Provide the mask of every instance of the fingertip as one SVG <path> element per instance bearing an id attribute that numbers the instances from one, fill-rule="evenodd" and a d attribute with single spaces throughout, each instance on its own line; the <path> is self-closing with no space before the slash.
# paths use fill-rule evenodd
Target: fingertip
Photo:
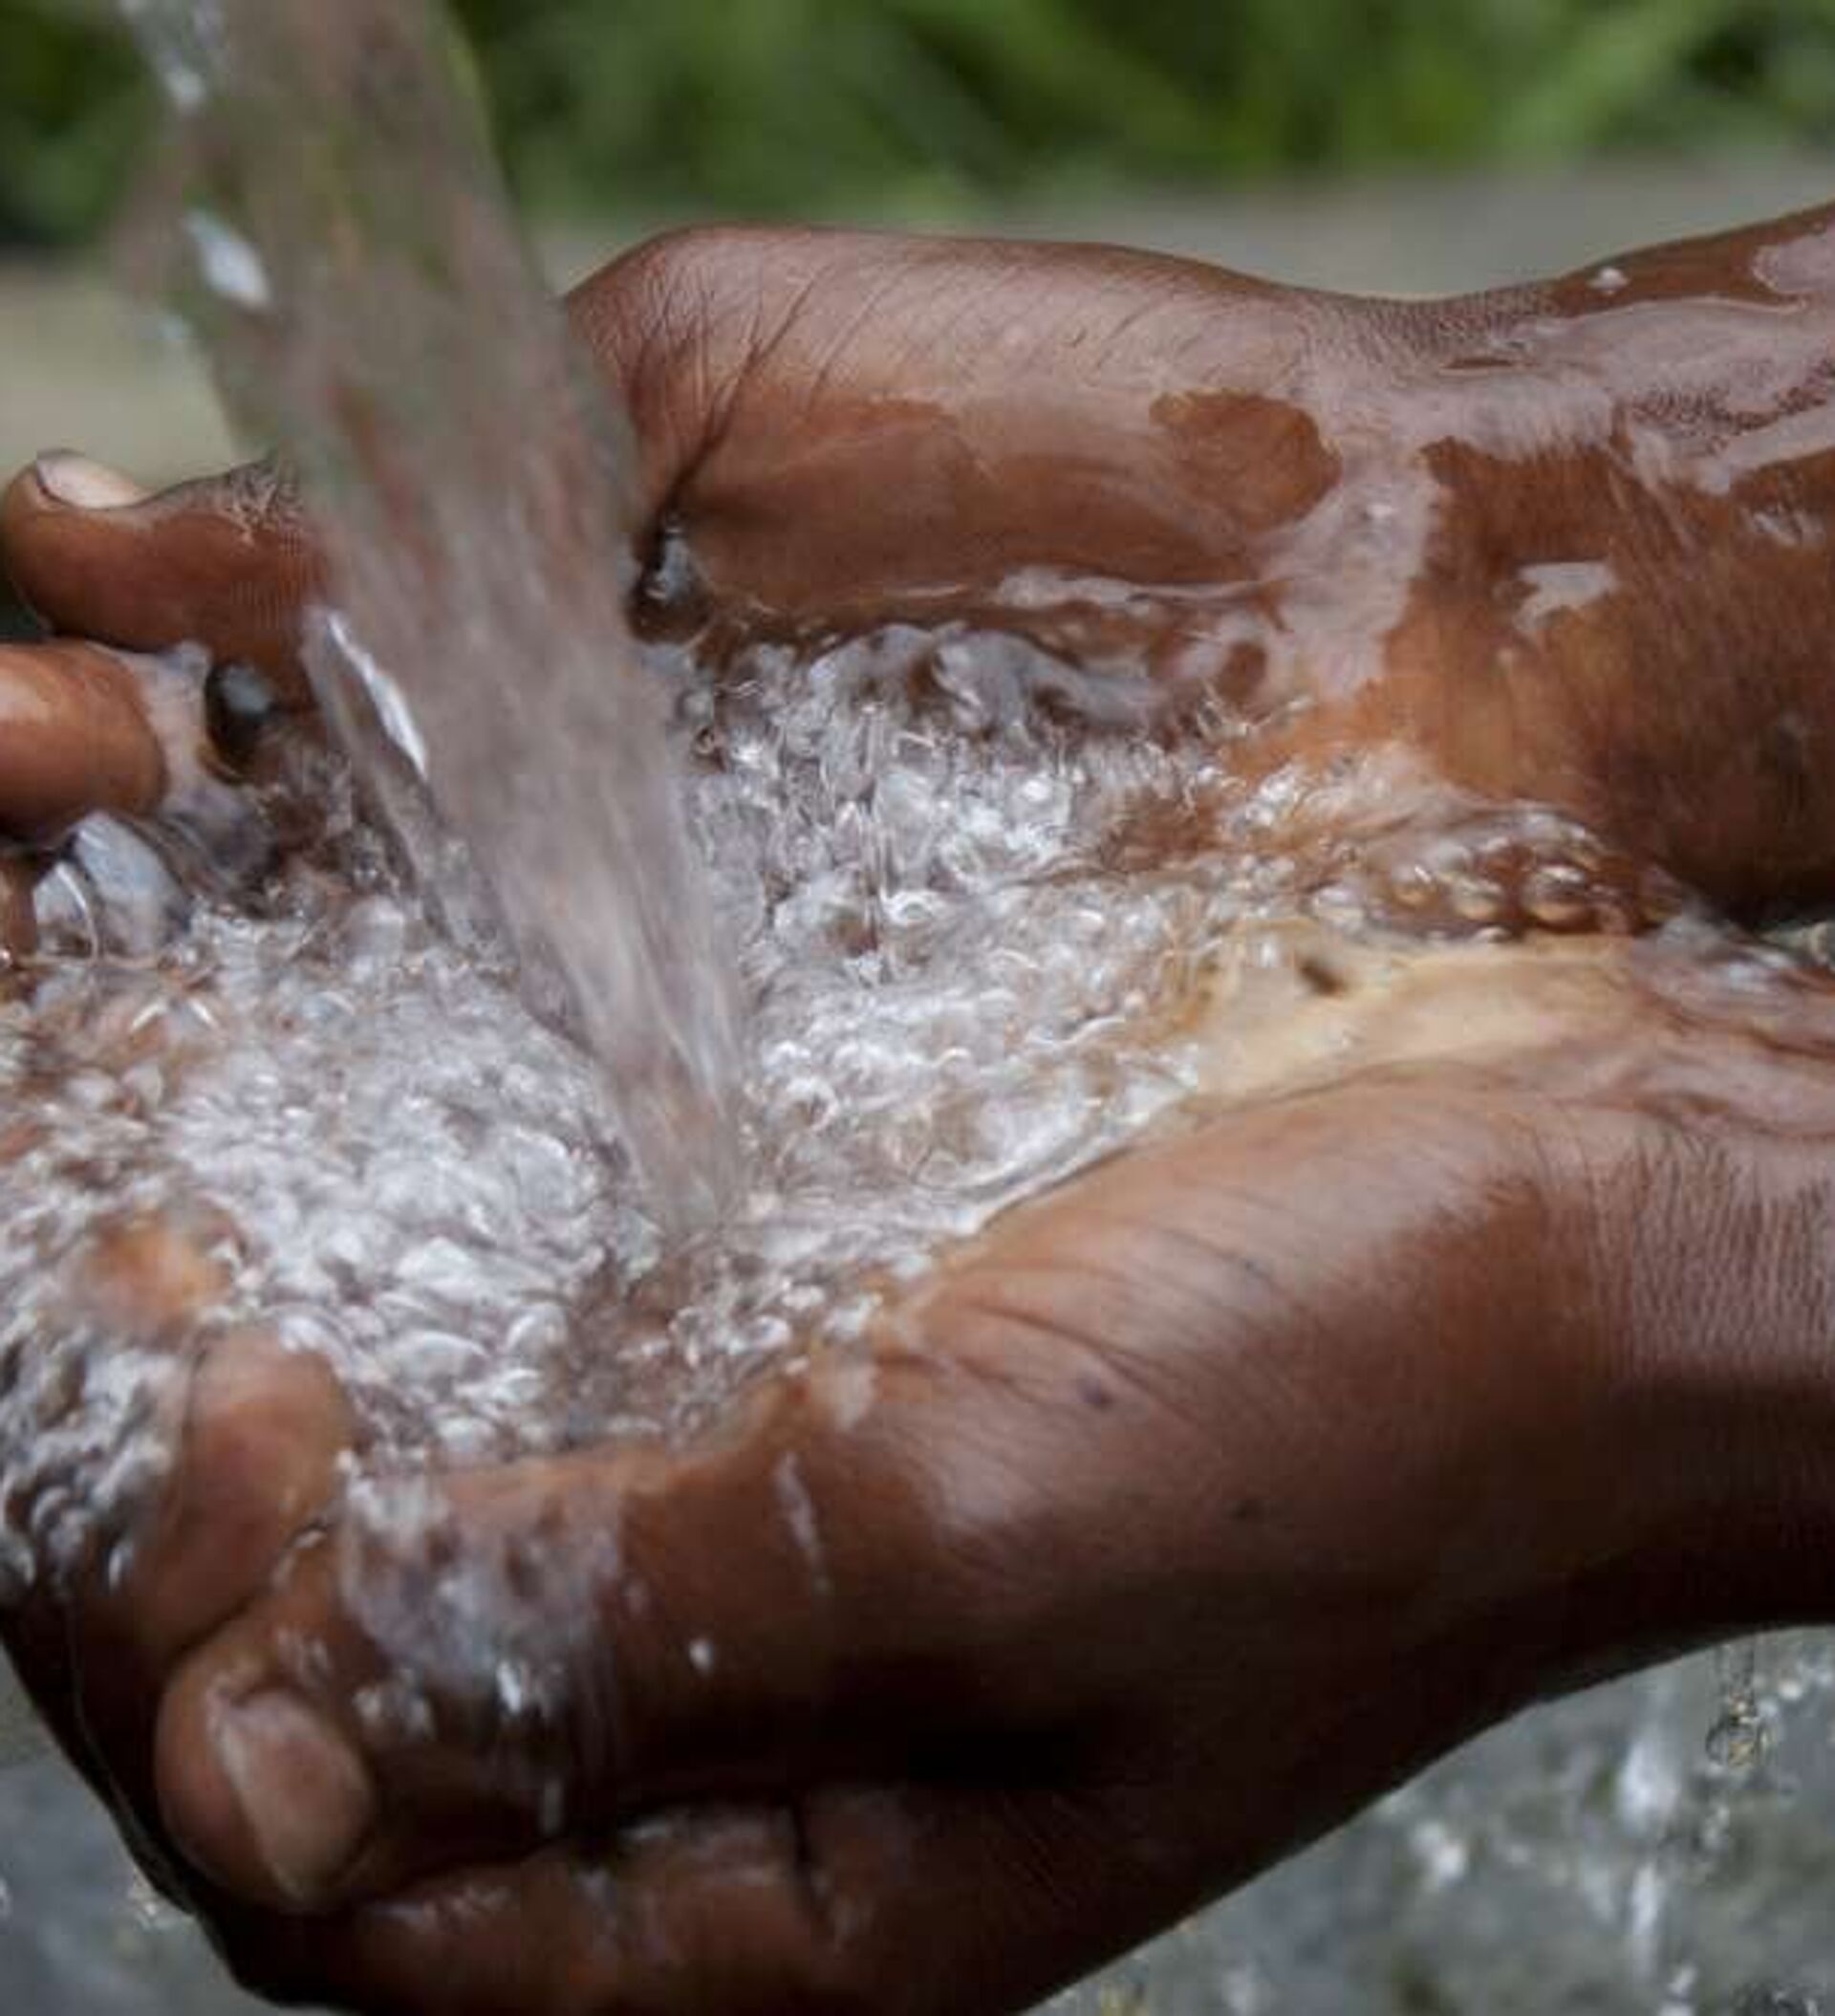
<path id="1" fill-rule="evenodd" d="M 241 1624 L 249 1605 L 312 1556 L 299 1549 L 340 1490 L 354 1426 L 348 1398 L 328 1366 L 259 1333 L 241 1333 L 213 1344 L 196 1370 L 168 1503 L 116 1601 L 150 1673 L 174 1675 L 161 1696 L 152 1747 L 153 1782 L 163 1826 L 199 1873 L 248 1901 L 295 1913 L 319 1907 L 369 1832 L 378 1810 L 375 1788 L 362 1755 L 332 1721 L 296 1692 L 285 1654 L 294 1636 Z"/>
<path id="2" fill-rule="evenodd" d="M 231 1679 L 203 1669 L 181 1679 L 162 1704 L 156 1740 L 156 1768 L 163 1824 L 185 1855 L 204 1875 L 245 1900 L 300 1913 L 324 1907 L 345 1871 L 357 1859 L 378 1820 L 380 1801 L 362 1757 L 329 1720 L 288 1688 L 261 1682 L 244 1694 Z"/>
<path id="3" fill-rule="evenodd" d="M 291 486 L 266 464 L 157 492 L 74 451 L 54 449 L 15 477 L 0 500 L 0 559 L 18 596 L 51 631 L 141 652 L 160 652 L 186 643 L 202 643 L 217 661 L 257 664 L 278 682 L 289 705 L 304 705 L 309 690 L 297 661 L 302 609 L 322 582 L 319 558 L 304 529 Z"/>
<path id="4" fill-rule="evenodd" d="M 138 1642 L 160 1667 L 222 1625 L 265 1588 L 288 1551 L 327 1511 L 339 1493 L 356 1428 L 348 1398 L 331 1369 L 312 1355 L 291 1352 L 261 1333 L 237 1333 L 213 1343 L 192 1376 L 176 1467 L 156 1529 L 147 1536 L 120 1598 Z"/>
<path id="5" fill-rule="evenodd" d="M 0 562 L 18 596 L 40 619 L 54 629 L 67 627 L 42 598 L 48 594 L 54 605 L 59 598 L 59 576 L 67 563 L 73 538 L 80 542 L 84 526 L 90 519 L 129 513 L 149 495 L 129 478 L 69 449 L 45 450 L 15 475 L 0 496 Z"/>
<path id="6" fill-rule="evenodd" d="M 41 623 L 48 619 L 31 593 L 29 583 L 35 571 L 32 561 L 42 537 L 42 522 L 63 509 L 44 483 L 37 462 L 15 474 L 0 494 L 0 570 L 19 599 Z"/>
<path id="7" fill-rule="evenodd" d="M 181 1225 L 161 1213 L 124 1215 L 104 1224 L 88 1246 L 79 1289 L 83 1309 L 111 1335 L 150 1340 L 184 1331 L 222 1299 L 228 1287 L 228 1271 L 221 1255 L 196 1227 Z"/>
<path id="8" fill-rule="evenodd" d="M 119 660 L 86 643 L 57 642 L 0 646 L 0 835 L 31 844 L 44 843 L 94 811 L 143 815 L 157 808 L 166 790 L 165 753 L 148 717 L 138 683 Z"/>
<path id="9" fill-rule="evenodd" d="M 338 1489 L 343 1466 L 356 1431 L 349 1398 L 332 1368 L 314 1354 L 293 1351 L 260 1332 L 236 1333 L 214 1344 L 196 1373 L 187 1426 L 187 1457 L 198 1472 L 192 1517 L 221 1537 L 225 1527 L 258 1510 L 261 1524 L 289 1539 L 321 1512 Z"/>

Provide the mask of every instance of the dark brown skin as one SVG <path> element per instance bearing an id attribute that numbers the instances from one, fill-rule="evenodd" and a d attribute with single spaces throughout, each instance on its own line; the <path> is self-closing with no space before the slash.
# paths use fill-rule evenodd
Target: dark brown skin
<path id="1" fill-rule="evenodd" d="M 514 1736 L 567 1785 L 557 1817 L 457 1700 L 416 1737 L 377 1735 L 354 1705 L 380 1662 L 333 1576 L 347 1413 L 324 1373 L 252 1337 L 219 1345 L 194 1376 L 182 1463 L 130 1576 L 11 1620 L 13 1653 L 76 1754 L 260 1987 L 416 2016 L 1012 2010 L 1242 1879 L 1484 1723 L 1536 1697 L 1739 1628 L 1828 1617 L 1835 1420 L 1835 993 L 1808 978 L 1727 973 L 1672 947 L 1584 935 L 1664 875 L 1740 916 L 1834 893 L 1835 226 L 1819 216 L 1619 262 L 1625 278 L 1419 307 L 1308 297 L 1133 253 L 739 231 L 670 238 L 621 261 L 574 297 L 576 322 L 632 404 L 644 459 L 645 553 L 685 537 L 700 579 L 652 574 L 638 615 L 722 652 L 761 634 L 836 635 L 896 619 L 1012 629 L 1082 663 L 1141 663 L 1174 703 L 1221 697 L 1247 718 L 1240 767 L 1387 763 L 1381 847 L 1428 856 L 1452 809 L 1525 797 L 1581 818 L 1603 841 L 1566 950 L 1442 954 L 1400 1002 L 1347 997 L 1361 1042 L 1332 1080 L 1275 1058 L 1246 1096 L 1005 1218 L 887 1314 L 866 1350 L 779 1379 L 704 1446 L 678 1455 L 611 1449 L 452 1479 L 461 1550 L 618 1542 L 570 1618 L 581 1700 L 557 1731 Z M 77 512 L 26 474 L 3 507 L 8 569 L 61 633 L 145 648 L 194 636 L 288 678 L 291 618 L 314 567 L 296 522 L 210 491 Z M 120 1323 L 174 1338 L 218 1290 L 184 1227 L 137 1227 L 98 1271 Z M 0 693 L 73 681 L 68 734 L 17 801 L 79 813 L 82 748 L 73 645 L 0 653 Z"/>

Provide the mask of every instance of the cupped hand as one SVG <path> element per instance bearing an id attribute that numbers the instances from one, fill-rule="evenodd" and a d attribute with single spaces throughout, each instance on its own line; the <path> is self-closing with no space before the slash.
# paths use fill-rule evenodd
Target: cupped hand
<path id="1" fill-rule="evenodd" d="M 398 1643 L 365 1589 L 363 1522 L 341 1496 L 348 1418 L 329 1381 L 250 1339 L 200 1368 L 173 1485 L 129 1576 L 13 1626 L 20 1658 L 158 1857 L 202 1902 L 240 1969 L 267 1988 L 387 2010 L 1008 2009 L 1241 1878 L 1483 1723 L 1546 1690 L 1738 1625 L 1820 1613 L 1803 1542 L 1820 1541 L 1833 1016 L 1823 989 L 1754 957 L 1582 939 L 1426 961 L 1392 986 L 1319 969 L 1261 1065 L 1234 1054 L 1233 1103 L 1009 1216 L 886 1312 L 867 1344 L 777 1379 L 704 1447 L 599 1453 L 447 1479 L 439 1560 L 540 1569 L 528 1598 L 465 1612 L 464 1658 L 432 1658 L 450 1578 L 431 1570 L 402 1596 L 429 1641 Z M 1144 666 L 1157 690 L 1223 702 L 1244 769 L 1393 752 L 1421 808 L 1530 797 L 1584 820 L 1625 858 L 1746 909 L 1825 888 L 1835 815 L 1818 780 L 1832 721 L 1811 639 L 1827 594 L 1813 350 L 1826 333 L 1812 223 L 1625 265 L 1626 281 L 1410 310 L 1299 296 L 1132 254 L 739 233 L 668 240 L 612 268 L 573 307 L 637 419 L 647 513 L 637 619 L 723 652 L 757 635 L 835 636 L 890 621 L 1006 629 L 1076 662 Z M 5 506 L 9 569 L 57 631 L 142 650 L 196 637 L 293 698 L 292 630 L 316 571 L 291 509 L 249 479 L 139 500 L 59 463 L 21 478 Z M 532 1649 L 546 1686 L 533 1712 L 489 1682 Z M 387 1678 L 406 1664 L 415 1712 L 388 1712 Z"/>
<path id="2" fill-rule="evenodd" d="M 1816 897 L 1835 871 L 1835 816 L 1819 783 L 1835 762 L 1835 709 L 1824 673 L 1835 454 L 1824 440 L 1835 291 L 1827 219 L 1819 213 L 1504 293 L 1431 304 L 1358 301 L 1274 288 L 1188 262 L 1105 249 L 746 230 L 680 233 L 631 252 L 571 297 L 572 324 L 631 410 L 638 449 L 639 627 L 690 636 L 711 656 L 773 634 L 816 642 L 894 623 L 1004 631 L 1225 722 L 1239 767 L 1325 766 L 1376 748 L 1397 758 L 1380 817 L 1393 825 L 1417 791 L 1422 846 L 1444 816 L 1439 789 L 1546 803 L 1737 912 Z M 15 584 L 56 633 L 146 651 L 199 638 L 224 661 L 260 666 L 296 703 L 298 610 L 323 584 L 292 491 L 265 465 L 147 498 L 97 466 L 56 456 L 14 483 L 0 522 Z"/>
<path id="3" fill-rule="evenodd" d="M 1825 990 L 1765 968 L 1706 972 L 1664 947 L 1453 954 L 1363 998 L 1354 980 L 1318 1004 L 1318 1050 L 1364 1067 L 1336 1081 L 1280 1058 L 1257 1094 L 1011 1215 L 885 1313 L 864 1344 L 773 1380 L 718 1435 L 681 1453 L 612 1449 L 444 1477 L 421 1541 L 403 1550 L 342 1487 L 343 1403 L 314 1364 L 231 1339 L 198 1376 L 174 1483 L 124 1584 L 74 1590 L 54 1617 L 69 1722 L 246 1980 L 269 1991 L 378 2011 L 1015 2009 L 1290 1851 L 1473 1730 L 1537 1697 L 1737 1629 L 1825 1615 L 1829 1152 L 1835 1128 L 1835 1018 Z"/>

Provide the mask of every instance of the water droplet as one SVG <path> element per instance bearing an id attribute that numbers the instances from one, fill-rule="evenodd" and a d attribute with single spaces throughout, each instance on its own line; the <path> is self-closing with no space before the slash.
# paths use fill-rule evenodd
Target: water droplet
<path id="1" fill-rule="evenodd" d="M 1758 1986 L 1747 1990 L 1737 2004 L 1736 2016 L 1822 2016 L 1823 2004 L 1816 1996 L 1777 1987 Z"/>
<path id="2" fill-rule="evenodd" d="M 130 1924 L 142 1933 L 157 1935 L 170 1933 L 187 1924 L 186 1916 L 159 1893 L 141 1871 L 136 1866 L 129 1873 L 122 1902 L 124 1913 Z"/>
<path id="3" fill-rule="evenodd" d="M 205 284 L 222 298 L 250 313 L 265 313 L 273 306 L 272 288 L 265 266 L 255 247 L 230 225 L 207 212 L 194 210 L 186 215 L 184 225 L 191 241 Z"/>
<path id="4" fill-rule="evenodd" d="M 1718 1714 L 1707 1737 L 1707 1755 L 1717 1767 L 1731 1771 L 1746 1773 L 1762 1762 L 1770 1746 L 1772 1727 L 1759 1698 L 1756 1646 L 1749 1639 L 1721 1647 L 1716 1652 L 1716 1670 L 1720 1699 Z"/>
<path id="5" fill-rule="evenodd" d="M 1726 1707 L 1711 1728 L 1706 1745 L 1708 1756 L 1717 1767 L 1743 1773 L 1756 1767 L 1766 1756 L 1770 1740 L 1768 1724 L 1761 1711 L 1751 1703 L 1737 1703 Z"/>

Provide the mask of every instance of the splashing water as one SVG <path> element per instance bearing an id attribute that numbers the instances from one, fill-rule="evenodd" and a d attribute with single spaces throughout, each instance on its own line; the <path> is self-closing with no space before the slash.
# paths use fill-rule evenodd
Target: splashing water
<path id="1" fill-rule="evenodd" d="M 449 927 L 477 941 L 502 921 L 537 1000 L 547 991 L 600 1058 L 620 1131 L 665 1222 L 705 1222 L 737 1181 L 730 1104 L 738 1061 L 733 998 L 660 724 L 658 691 L 640 674 L 623 617 L 629 451 L 609 396 L 574 352 L 524 251 L 441 16 L 410 0 L 123 0 L 179 110 L 180 136 L 148 242 L 181 250 L 180 300 L 211 352 L 230 410 L 252 439 L 279 444 L 301 477 L 330 564 L 335 609 L 322 612 L 309 654 L 320 698 Z M 467 877 L 448 835 L 461 835 L 489 891 Z M 422 779 L 442 817 L 425 816 Z"/>
<path id="2" fill-rule="evenodd" d="M 740 673 L 673 665 L 689 804 L 742 974 L 754 1059 L 739 1106 L 754 1146 L 750 1182 L 715 1229 L 669 1236 L 621 1158 L 614 1106 L 587 1058 L 532 1014 L 494 965 L 437 933 L 393 882 L 362 824 L 349 820 L 330 877 L 322 855 L 286 867 L 260 915 L 202 900 L 156 957 L 133 954 L 140 911 L 183 912 L 187 900 L 143 839 L 98 820 L 70 868 L 82 900 L 40 904 L 48 951 L 32 1002 L 0 1009 L 0 1087 L 34 1119 L 32 1138 L 0 1170 L 0 1274 L 18 1290 L 7 1330 L 21 1380 L 0 1417 L 0 1451 L 18 1495 L 35 1505 L 27 1553 L 71 1559 L 97 1504 L 140 1480 L 117 1444 L 156 1412 L 161 1360 L 111 1350 L 111 1388 L 90 1390 L 65 1442 L 51 1439 L 74 1376 L 46 1334 L 76 1364 L 97 1355 L 74 1283 L 122 1217 L 183 1206 L 190 1222 L 234 1228 L 210 1244 L 233 1281 L 213 1322 L 259 1325 L 335 1364 L 389 1458 L 508 1458 L 627 1429 L 688 1427 L 791 1343 L 856 1334 L 872 1304 L 863 1281 L 901 1270 L 1126 1138 L 1197 1084 L 1196 1062 L 1166 1026 L 1251 891 L 1233 869 L 1210 857 L 1122 882 L 1107 859 L 1115 830 L 1149 805 L 1179 806 L 1215 781 L 1215 757 L 1200 745 L 1089 734 L 1038 719 L 1007 653 L 961 647 L 950 692 L 915 678 L 934 640 L 898 631 L 808 661 L 765 649 Z M 82 1464 L 84 1488 L 23 1489 Z M 125 956 L 85 957 L 97 933 Z"/>

